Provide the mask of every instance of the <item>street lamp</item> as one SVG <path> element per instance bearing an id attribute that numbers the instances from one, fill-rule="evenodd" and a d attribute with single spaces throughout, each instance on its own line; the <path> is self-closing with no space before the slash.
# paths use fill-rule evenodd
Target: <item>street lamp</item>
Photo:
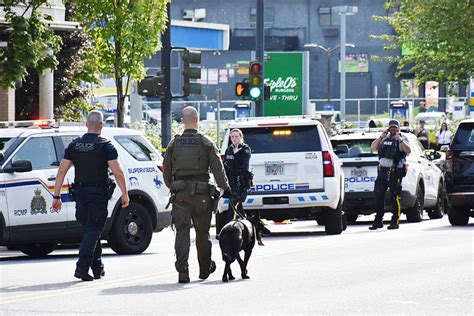
<path id="1" fill-rule="evenodd" d="M 340 99 L 341 121 L 345 121 L 345 98 L 346 86 L 345 88 L 346 80 L 346 36 L 346 15 L 355 15 L 358 11 L 358 6 L 338 6 L 339 12 L 341 16 L 341 40 L 340 44 L 341 52 L 341 65 L 340 88 Z"/>
<path id="2" fill-rule="evenodd" d="M 335 47 L 331 48 L 327 48 L 322 46 L 315 43 L 309 43 L 304 45 L 305 48 L 318 48 L 324 51 L 327 55 L 327 100 L 330 101 L 330 54 L 334 51 L 340 47 L 340 44 Z M 356 45 L 350 43 L 346 43 L 345 46 L 354 48 L 355 46 Z"/>

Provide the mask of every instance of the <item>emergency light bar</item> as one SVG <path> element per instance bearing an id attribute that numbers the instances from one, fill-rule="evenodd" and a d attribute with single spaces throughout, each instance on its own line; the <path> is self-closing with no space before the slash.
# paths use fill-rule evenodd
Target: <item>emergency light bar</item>
<path id="1" fill-rule="evenodd" d="M 53 119 L 48 119 L 46 120 L 39 120 L 19 121 L 6 121 L 0 122 L 0 128 L 26 128 L 31 127 L 48 128 L 52 126 L 55 122 L 55 120 Z"/>

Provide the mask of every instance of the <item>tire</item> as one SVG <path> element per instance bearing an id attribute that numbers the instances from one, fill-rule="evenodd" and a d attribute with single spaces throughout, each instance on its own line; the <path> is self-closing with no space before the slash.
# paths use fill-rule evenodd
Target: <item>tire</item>
<path id="1" fill-rule="evenodd" d="M 25 254 L 31 257 L 38 258 L 45 257 L 55 249 L 57 245 L 56 243 L 34 243 L 30 244 L 25 244 L 17 245 L 15 248 L 19 250 Z"/>
<path id="2" fill-rule="evenodd" d="M 439 184 L 436 206 L 432 209 L 427 210 L 428 215 L 430 219 L 439 219 L 443 217 L 446 209 L 446 204 L 447 204 L 445 192 L 443 183 Z"/>
<path id="3" fill-rule="evenodd" d="M 342 217 L 342 226 L 344 232 L 347 228 L 348 221 L 347 220 L 347 215 L 344 213 Z"/>
<path id="4" fill-rule="evenodd" d="M 423 188 L 419 185 L 417 189 L 415 198 L 415 202 L 414 206 L 406 210 L 406 217 L 408 222 L 421 222 L 423 218 L 424 200 L 424 192 Z"/>
<path id="5" fill-rule="evenodd" d="M 464 226 L 468 224 L 470 215 L 470 209 L 455 207 L 450 206 L 448 202 L 447 207 L 447 209 L 449 221 L 450 222 L 452 226 Z"/>
<path id="6" fill-rule="evenodd" d="M 342 203 L 340 202 L 335 210 L 329 209 L 325 211 L 325 230 L 326 234 L 331 235 L 341 234 L 343 230 L 343 218 Z"/>
<path id="7" fill-rule="evenodd" d="M 351 224 L 355 223 L 357 221 L 358 215 L 359 214 L 346 214 L 347 220 L 348 223 Z"/>
<path id="8" fill-rule="evenodd" d="M 115 219 L 111 229 L 108 242 L 113 251 L 120 255 L 129 254 L 139 254 L 146 250 L 150 243 L 153 233 L 151 217 L 144 206 L 135 202 L 131 202 L 127 208 L 120 210 Z"/>
<path id="9" fill-rule="evenodd" d="M 317 213 L 319 214 L 315 214 L 315 219 L 318 225 L 323 226 L 325 225 L 325 214 L 323 213 Z"/>

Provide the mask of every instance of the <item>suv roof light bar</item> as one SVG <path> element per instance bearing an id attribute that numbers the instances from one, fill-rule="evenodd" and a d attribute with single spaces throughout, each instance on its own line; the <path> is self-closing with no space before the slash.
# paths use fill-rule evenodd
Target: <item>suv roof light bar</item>
<path id="1" fill-rule="evenodd" d="M 45 119 L 43 120 L 38 120 L 16 121 L 4 121 L 0 122 L 0 128 L 26 128 L 31 127 L 48 128 L 52 126 L 55 122 L 55 120 L 53 119 Z"/>

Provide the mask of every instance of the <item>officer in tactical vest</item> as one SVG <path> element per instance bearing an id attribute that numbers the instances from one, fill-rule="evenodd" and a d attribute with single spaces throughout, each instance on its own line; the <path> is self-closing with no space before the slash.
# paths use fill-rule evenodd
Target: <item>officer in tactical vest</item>
<path id="1" fill-rule="evenodd" d="M 211 260 L 211 243 L 209 233 L 212 213 L 217 207 L 219 192 L 214 186 L 209 183 L 210 177 L 209 169 L 212 172 L 219 188 L 227 194 L 230 195 L 228 181 L 217 148 L 210 139 L 198 132 L 198 113 L 193 107 L 189 106 L 183 109 L 182 118 L 185 128 L 184 133 L 175 136 L 168 146 L 165 155 L 163 165 L 164 169 L 163 174 L 165 183 L 172 193 L 170 201 L 173 205 L 172 210 L 172 221 L 176 229 L 175 251 L 176 255 L 175 267 L 179 274 L 178 283 L 190 283 L 188 262 L 190 243 L 190 229 L 192 220 L 196 233 L 196 244 L 200 271 L 199 278 L 205 280 L 216 268 L 215 262 Z"/>
<path id="2" fill-rule="evenodd" d="M 400 203 L 401 182 L 406 173 L 405 158 L 411 151 L 405 136 L 399 134 L 400 123 L 394 119 L 389 121 L 389 128 L 380 135 L 371 145 L 371 149 L 378 152 L 379 159 L 378 174 L 375 184 L 376 214 L 375 219 L 372 225 L 368 229 L 375 230 L 383 227 L 383 218 L 385 211 L 385 198 L 388 187 L 390 190 L 390 198 L 392 206 L 393 215 L 388 229 L 399 229 L 399 220 L 401 208 Z"/>
<path id="3" fill-rule="evenodd" d="M 73 197 L 76 202 L 76 218 L 81 224 L 84 229 L 79 251 L 79 257 L 74 276 L 85 281 L 90 281 L 101 278 L 105 274 L 101 256 L 102 251 L 100 239 L 108 213 L 108 199 L 111 195 L 110 189 L 111 181 L 108 177 L 108 168 L 111 169 L 122 193 L 121 200 L 121 207 L 126 208 L 129 203 L 129 197 L 127 192 L 124 174 L 117 159 L 118 155 L 113 145 L 106 139 L 100 136 L 103 125 L 103 116 L 101 112 L 93 110 L 88 114 L 86 125 L 89 131 L 81 137 L 73 140 L 66 149 L 57 173 L 53 201 L 53 209 L 61 210 L 61 189 L 66 173 L 73 164 L 75 171 L 74 185 L 75 191 Z M 89 275 L 89 268 L 92 268 L 93 276 Z"/>

